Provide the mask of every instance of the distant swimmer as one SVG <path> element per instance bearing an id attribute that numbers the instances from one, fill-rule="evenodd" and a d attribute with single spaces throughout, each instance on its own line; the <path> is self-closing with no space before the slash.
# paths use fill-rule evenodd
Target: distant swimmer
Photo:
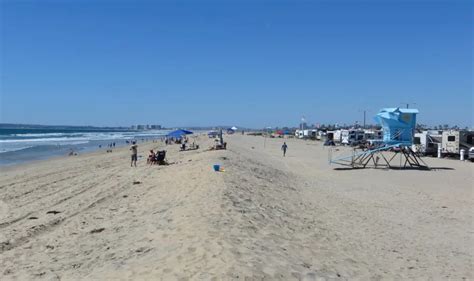
<path id="1" fill-rule="evenodd" d="M 132 151 L 131 158 L 131 167 L 132 167 L 134 163 L 135 168 L 137 165 L 136 166 L 137 160 L 137 146 L 135 141 L 133 141 L 131 146 L 130 149 Z"/>
<path id="2" fill-rule="evenodd" d="M 285 141 L 281 148 L 283 152 L 283 156 L 285 157 L 286 156 L 286 152 L 288 148 L 287 144 L 286 143 Z"/>

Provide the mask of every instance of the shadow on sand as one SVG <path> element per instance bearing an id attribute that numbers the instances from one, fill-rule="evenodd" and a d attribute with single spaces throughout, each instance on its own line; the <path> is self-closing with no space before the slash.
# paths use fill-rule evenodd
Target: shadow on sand
<path id="1" fill-rule="evenodd" d="M 400 171 L 407 170 L 412 170 L 427 171 L 446 170 L 455 170 L 454 168 L 446 167 L 432 167 L 428 168 L 414 167 L 407 167 L 403 168 L 397 167 L 378 167 L 380 168 L 369 167 L 365 168 L 361 167 L 344 167 L 342 168 L 334 168 L 334 170 L 338 171 L 357 170 L 365 169 L 384 170 L 402 170 Z"/>

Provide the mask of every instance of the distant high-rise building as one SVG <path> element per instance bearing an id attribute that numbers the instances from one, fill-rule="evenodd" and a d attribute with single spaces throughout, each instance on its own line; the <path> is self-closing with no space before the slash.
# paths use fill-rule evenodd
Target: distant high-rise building
<path id="1" fill-rule="evenodd" d="M 140 130 L 144 130 L 145 129 L 145 125 L 137 125 L 137 129 Z"/>

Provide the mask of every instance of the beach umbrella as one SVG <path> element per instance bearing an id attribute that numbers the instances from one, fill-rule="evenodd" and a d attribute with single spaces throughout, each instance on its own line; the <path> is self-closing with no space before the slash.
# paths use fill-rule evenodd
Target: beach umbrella
<path id="1" fill-rule="evenodd" d="M 234 125 L 231 129 L 235 131 L 239 128 L 236 127 Z"/>
<path id="2" fill-rule="evenodd" d="M 174 131 L 173 131 L 169 133 L 168 133 L 167 137 L 180 138 L 184 135 L 193 134 L 193 132 L 192 131 L 184 130 L 176 130 Z"/>

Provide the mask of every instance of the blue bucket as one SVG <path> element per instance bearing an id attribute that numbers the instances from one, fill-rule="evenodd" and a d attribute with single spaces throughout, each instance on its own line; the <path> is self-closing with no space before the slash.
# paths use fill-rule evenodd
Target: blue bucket
<path id="1" fill-rule="evenodd" d="M 214 170 L 215 171 L 217 172 L 220 171 L 220 165 L 215 165 L 213 166 Z"/>

